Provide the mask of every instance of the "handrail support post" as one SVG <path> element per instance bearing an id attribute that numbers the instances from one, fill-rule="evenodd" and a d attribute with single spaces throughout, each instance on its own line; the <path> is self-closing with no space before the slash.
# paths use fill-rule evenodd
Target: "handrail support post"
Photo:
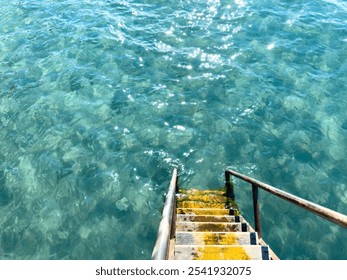
<path id="1" fill-rule="evenodd" d="M 257 185 L 256 184 L 252 184 L 253 203 L 254 214 L 255 230 L 258 234 L 258 238 L 261 239 L 262 237 L 262 231 L 260 215 L 260 208 L 258 196 L 259 196 L 259 189 Z"/>
<path id="2" fill-rule="evenodd" d="M 232 182 L 230 173 L 226 171 L 225 174 L 225 182 L 226 196 L 234 200 L 235 198 L 234 187 L 233 182 Z"/>

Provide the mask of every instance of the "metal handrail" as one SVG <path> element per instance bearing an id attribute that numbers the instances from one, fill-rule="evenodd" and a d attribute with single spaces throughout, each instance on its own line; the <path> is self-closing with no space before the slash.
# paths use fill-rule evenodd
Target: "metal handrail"
<path id="1" fill-rule="evenodd" d="M 232 183 L 230 179 L 230 174 L 252 185 L 253 199 L 254 214 L 255 224 L 255 229 L 258 233 L 259 238 L 261 238 L 262 234 L 260 218 L 260 214 L 258 198 L 258 187 L 280 198 L 288 201 L 304 209 L 322 217 L 342 227 L 347 228 L 347 216 L 340 213 L 314 203 L 291 194 L 252 178 L 237 172 L 233 170 L 226 170 L 225 173 L 226 185 L 227 189 L 232 187 Z M 227 190 L 227 192 L 234 194 L 232 189 Z"/>
<path id="2" fill-rule="evenodd" d="M 157 239 L 153 250 L 151 260 L 164 260 L 168 259 L 169 250 L 170 244 L 170 239 L 172 238 L 173 226 L 174 219 L 173 218 L 175 214 L 176 204 L 177 179 L 178 175 L 177 168 L 174 168 L 169 188 L 168 193 L 167 193 L 161 220 L 158 231 Z"/>

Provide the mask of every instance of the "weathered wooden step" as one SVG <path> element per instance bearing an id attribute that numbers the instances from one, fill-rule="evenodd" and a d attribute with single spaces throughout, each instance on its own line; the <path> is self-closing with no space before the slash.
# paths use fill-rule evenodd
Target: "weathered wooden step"
<path id="1" fill-rule="evenodd" d="M 191 189 L 180 189 L 179 192 L 179 194 L 208 194 L 217 195 L 221 195 L 221 196 L 225 194 L 225 191 L 223 190 L 214 190 L 208 189 L 210 190 Z"/>
<path id="2" fill-rule="evenodd" d="M 241 231 L 246 232 L 248 228 L 247 224 L 245 223 L 236 223 L 230 222 L 232 223 L 226 222 L 219 223 L 203 222 L 177 222 L 176 225 L 176 230 L 177 232 L 181 231 L 194 232 L 232 232 Z"/>
<path id="3" fill-rule="evenodd" d="M 225 203 L 227 200 L 227 198 L 223 196 L 211 195 L 192 195 L 179 194 L 176 198 L 178 202 L 187 201 L 191 201 L 210 202 L 218 202 Z"/>
<path id="4" fill-rule="evenodd" d="M 176 217 L 176 221 L 179 222 L 189 222 L 187 221 L 194 222 L 240 222 L 241 220 L 240 216 L 222 215 L 203 215 L 185 214 L 177 214 Z"/>
<path id="5" fill-rule="evenodd" d="M 248 232 L 176 232 L 176 245 L 238 245 L 257 245 L 257 234 L 253 232 L 252 233 Z"/>
<path id="6" fill-rule="evenodd" d="M 185 201 L 177 201 L 177 207 L 180 208 L 221 208 L 221 209 L 225 207 L 226 203 L 227 202 L 216 202 L 210 201 L 212 202 L 198 201 L 192 201 L 189 200 Z"/>
<path id="7" fill-rule="evenodd" d="M 241 246 L 237 245 L 224 245 L 220 246 L 216 245 L 176 245 L 174 259 L 177 260 L 269 260 L 269 251 L 268 246 L 252 245 L 245 245 Z"/>
<path id="8" fill-rule="evenodd" d="M 176 211 L 177 214 L 186 214 L 205 215 L 238 215 L 238 211 L 234 209 L 225 209 L 205 208 L 177 208 Z"/>

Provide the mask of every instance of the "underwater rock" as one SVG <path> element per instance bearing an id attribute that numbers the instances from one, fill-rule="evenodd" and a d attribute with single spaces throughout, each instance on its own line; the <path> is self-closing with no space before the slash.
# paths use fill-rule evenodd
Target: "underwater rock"
<path id="1" fill-rule="evenodd" d="M 343 123 L 341 127 L 343 128 L 341 129 L 347 130 L 347 118 Z"/>
<path id="2" fill-rule="evenodd" d="M 103 186 L 103 180 L 101 172 L 101 169 L 95 164 L 88 164 L 82 168 L 80 181 L 81 187 L 81 188 L 89 193 L 94 192 Z"/>
<path id="3" fill-rule="evenodd" d="M 7 253 L 9 253 L 13 251 L 19 242 L 21 238 L 21 236 L 13 229 L 7 229 L 1 234 L 0 243 L 1 244 L 0 251 Z"/>
<path id="4" fill-rule="evenodd" d="M 313 158 L 310 152 L 299 147 L 299 148 L 294 151 L 294 155 L 295 159 L 299 161 L 300 162 L 305 163 L 309 163 L 313 161 Z"/>
<path id="5" fill-rule="evenodd" d="M 6 180 L 4 171 L 2 170 L 0 170 L 0 189 L 4 187 L 5 185 Z"/>
<path id="6" fill-rule="evenodd" d="M 58 169 L 57 175 L 57 179 L 58 181 L 65 177 L 66 177 L 73 173 L 73 163 L 71 162 L 62 162 L 63 166 L 63 168 L 59 170 Z"/>
<path id="7" fill-rule="evenodd" d="M 130 204 L 129 200 L 125 197 L 123 197 L 123 198 L 117 201 L 116 204 L 117 209 L 121 211 L 125 211 L 129 208 Z"/>
<path id="8" fill-rule="evenodd" d="M 3 206 L 7 205 L 11 202 L 12 198 L 13 197 L 11 192 L 10 192 L 6 186 L 6 180 L 4 171 L 0 171 L 0 207 Z"/>
<path id="9" fill-rule="evenodd" d="M 8 190 L 4 187 L 0 186 L 0 208 L 1 206 L 5 206 L 7 205 L 12 201 L 13 197 L 13 196 L 9 190 Z"/>
<path id="10" fill-rule="evenodd" d="M 128 98 L 125 94 L 125 93 L 119 90 L 115 92 L 111 101 L 111 109 L 117 113 L 120 113 L 122 108 L 126 107 L 128 102 Z"/>
<path id="11" fill-rule="evenodd" d="M 167 145 L 174 149 L 176 149 L 181 146 L 188 145 L 190 141 L 194 138 L 194 130 L 191 128 L 187 128 L 183 126 L 177 125 L 170 129 L 167 138 Z"/>

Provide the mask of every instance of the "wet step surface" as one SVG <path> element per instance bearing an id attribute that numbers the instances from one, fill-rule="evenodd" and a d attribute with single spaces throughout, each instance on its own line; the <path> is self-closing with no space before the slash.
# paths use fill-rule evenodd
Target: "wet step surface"
<path id="1" fill-rule="evenodd" d="M 217 208 L 177 208 L 177 214 L 183 214 L 202 215 L 229 215 L 230 211 L 229 209 Z"/>
<path id="2" fill-rule="evenodd" d="M 176 219 L 177 222 L 240 222 L 240 216 L 222 215 L 205 215 L 185 214 L 177 214 Z"/>
<path id="3" fill-rule="evenodd" d="M 242 232 L 176 232 L 176 245 L 187 245 L 191 244 L 200 245 L 237 245 L 235 244 L 244 245 L 256 245 L 257 241 L 257 237 L 256 233 Z"/>
<path id="4" fill-rule="evenodd" d="M 176 225 L 176 231 L 199 232 L 230 232 L 243 231 L 247 231 L 247 224 L 238 223 L 232 222 L 223 222 L 225 223 L 217 222 L 177 222 Z"/>
<path id="5" fill-rule="evenodd" d="M 269 259 L 269 251 L 268 246 L 261 246 L 258 241 L 257 234 L 253 232 L 238 210 L 235 202 L 225 196 L 224 191 L 214 190 L 193 190 L 182 190 L 177 194 L 174 253 L 171 255 L 171 259 L 184 260 L 264 260 Z"/>
<path id="6" fill-rule="evenodd" d="M 221 246 L 217 245 L 207 245 L 203 246 L 197 245 L 176 245 L 175 250 L 175 259 L 178 260 L 242 260 L 269 260 L 269 254 L 267 246 L 254 245 L 225 245 Z"/>

